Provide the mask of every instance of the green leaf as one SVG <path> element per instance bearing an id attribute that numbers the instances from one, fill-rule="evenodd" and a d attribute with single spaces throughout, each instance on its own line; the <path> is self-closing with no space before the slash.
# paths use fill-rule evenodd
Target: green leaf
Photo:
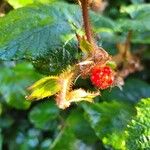
<path id="1" fill-rule="evenodd" d="M 78 147 L 76 147 L 77 138 L 76 138 L 72 128 L 72 123 L 71 125 L 70 120 L 74 119 L 72 118 L 72 114 L 71 117 L 70 117 L 65 121 L 65 125 L 61 130 L 59 134 L 57 136 L 52 144 L 50 149 L 54 150 L 63 149 L 72 150 L 76 150 L 74 149 Z"/>
<path id="2" fill-rule="evenodd" d="M 130 1 L 134 4 L 139 4 L 144 3 L 144 0 L 132 0 Z"/>
<path id="3" fill-rule="evenodd" d="M 89 54 L 93 51 L 93 47 L 84 37 L 82 38 L 81 38 L 79 43 L 80 47 L 80 48 L 87 58 L 88 54 Z"/>
<path id="4" fill-rule="evenodd" d="M 50 77 L 45 77 L 36 82 L 30 87 L 29 86 L 29 90 L 31 90 L 31 94 L 25 98 L 29 99 L 27 100 L 37 100 L 52 96 L 53 95 L 57 93 L 59 90 L 60 92 L 61 86 L 59 84 L 58 79 L 60 79 L 56 76 L 48 76 Z"/>
<path id="5" fill-rule="evenodd" d="M 35 72 L 31 64 L 27 63 L 21 63 L 16 65 L 12 62 L 10 62 L 10 66 L 4 66 L 4 67 L 0 69 L 0 93 L 3 97 L 6 103 L 12 107 L 16 108 L 17 109 L 28 109 L 30 106 L 30 102 L 25 99 L 26 94 L 27 96 L 26 88 L 36 80 L 40 78 L 42 76 Z"/>
<path id="6" fill-rule="evenodd" d="M 39 2 L 40 3 L 47 4 L 45 3 L 50 3 L 58 1 L 64 1 L 62 0 L 7 0 L 8 3 L 16 9 L 17 8 L 23 7 L 27 5 Z"/>
<path id="7" fill-rule="evenodd" d="M 132 37 L 132 42 L 137 43 L 145 44 L 149 44 L 150 42 L 150 32 L 145 32 L 147 31 L 143 32 L 142 32 L 139 34 L 136 32 L 135 31 Z"/>
<path id="8" fill-rule="evenodd" d="M 146 98 L 148 99 L 143 99 L 138 103 L 136 107 L 137 111 L 137 115 L 133 117 L 131 122 L 128 124 L 128 128 L 126 130 L 127 137 L 126 142 L 126 146 L 128 150 L 136 150 L 143 149 L 148 150 L 150 147 L 150 115 L 150 98 Z"/>
<path id="9" fill-rule="evenodd" d="M 59 110 L 58 108 L 53 102 L 49 101 L 45 101 L 33 107 L 29 114 L 29 118 L 31 123 L 37 128 L 48 130 L 52 129 L 52 127 L 53 125 L 55 129 L 56 128 L 54 123 L 56 123 L 55 120 L 58 116 L 59 114 Z"/>
<path id="10" fill-rule="evenodd" d="M 2 138 L 1 127 L 0 129 L 0 150 L 2 150 L 3 136 Z"/>
<path id="11" fill-rule="evenodd" d="M 147 48 L 147 50 L 145 50 L 143 54 L 143 58 L 146 60 L 149 60 L 150 58 L 150 52 Z"/>
<path id="12" fill-rule="evenodd" d="M 85 148 L 83 149 L 89 149 L 87 148 L 91 147 L 83 143 L 83 141 L 89 142 L 89 144 L 94 142 L 97 141 L 97 136 L 96 138 L 95 134 L 91 128 L 88 123 L 84 118 L 83 115 L 83 111 L 82 111 L 78 109 L 71 112 L 71 113 L 65 122 L 64 127 L 63 127 L 58 135 L 52 144 L 51 149 L 54 150 L 62 149 L 65 150 L 65 149 L 70 150 L 75 150 L 82 146 Z"/>
<path id="13" fill-rule="evenodd" d="M 130 15 L 131 18 L 136 19 L 148 16 L 150 16 L 150 10 L 149 12 L 150 8 L 150 4 L 139 4 L 141 5 L 134 4 L 136 5 L 125 6 L 121 7 L 121 10 L 119 10 L 123 13 L 126 13 Z"/>
<path id="14" fill-rule="evenodd" d="M 116 24 L 112 19 L 105 16 L 103 16 L 99 14 L 91 13 L 91 20 L 94 27 L 94 30 L 97 32 L 101 31 L 105 31 L 113 29 L 115 29 L 116 25 Z"/>
<path id="15" fill-rule="evenodd" d="M 7 0 L 8 3 L 12 6 L 14 7 L 12 8 L 16 8 L 14 9 L 25 6 L 29 4 L 32 4 L 34 0 Z"/>
<path id="16" fill-rule="evenodd" d="M 54 142 L 52 144 L 50 149 L 53 150 L 64 149 L 71 150 L 75 150 L 77 148 L 76 144 L 77 140 L 74 134 L 70 128 L 66 129 L 68 128 L 66 128 L 62 129 L 62 130 L 56 138 Z"/>
<path id="17" fill-rule="evenodd" d="M 101 42 L 110 42 L 124 42 L 126 38 L 126 35 L 122 34 L 129 31 L 133 31 L 131 39 L 132 42 L 137 43 L 150 43 L 150 13 L 148 10 L 150 9 L 150 5 L 143 4 L 141 5 L 133 5 L 121 8 L 121 12 L 125 12 L 130 14 L 131 16 L 131 18 L 130 19 L 126 18 L 121 18 L 121 17 L 115 21 L 110 18 L 105 17 L 98 14 L 99 15 L 92 14 L 91 17 L 94 29 L 95 32 L 99 34 L 100 34 L 101 39 Z M 143 37 L 143 32 L 145 32 L 145 37 Z M 121 36 L 120 34 L 121 32 Z"/>
<path id="18" fill-rule="evenodd" d="M 49 5 L 36 4 L 26 7 L 15 10 L 11 12 L 3 18 L 0 18 L 0 37 L 1 41 L 0 44 L 0 59 L 4 60 L 17 59 L 22 59 L 22 58 L 33 61 L 34 66 L 40 71 L 48 74 L 52 73 L 56 73 L 60 72 L 60 68 L 63 69 L 69 64 L 74 63 L 77 59 L 77 52 L 78 54 L 77 46 L 75 42 L 76 37 L 74 29 L 72 28 L 73 24 L 80 27 L 81 14 L 78 6 L 60 2 L 58 3 L 53 3 Z"/>
<path id="19" fill-rule="evenodd" d="M 102 92 L 102 100 L 106 100 L 110 101 L 112 100 L 127 101 L 132 103 L 136 103 L 139 99 L 143 98 L 150 97 L 150 85 L 146 83 L 143 81 L 136 79 L 129 79 L 125 81 L 125 85 L 124 85 L 122 90 L 121 90 L 118 88 L 117 87 L 112 89 L 111 91 L 105 90 L 107 91 Z"/>
<path id="20" fill-rule="evenodd" d="M 85 142 L 89 142 L 87 143 L 91 144 L 97 141 L 98 139 L 98 138 L 95 134 L 94 130 L 93 130 L 88 122 L 84 117 L 84 113 L 83 110 L 82 110 L 79 108 L 75 110 L 71 112 L 71 113 L 68 118 L 69 121 L 67 123 L 71 125 L 70 127 L 72 130 L 72 131 L 77 139 L 80 140 L 84 141 Z"/>
<path id="21" fill-rule="evenodd" d="M 3 107 L 1 103 L 0 104 L 0 116 L 1 116 L 3 109 Z"/>
<path id="22" fill-rule="evenodd" d="M 111 101 L 113 102 L 108 102 L 89 104 L 83 104 L 83 107 L 85 111 L 85 117 L 89 122 L 91 126 L 94 130 L 97 136 L 101 139 L 102 139 L 103 143 L 109 145 L 113 146 L 116 149 L 121 149 L 123 150 L 125 146 L 124 135 L 124 131 L 128 122 L 129 122 L 133 113 L 133 108 L 125 103 L 121 103 L 116 101 Z"/>
<path id="23" fill-rule="evenodd" d="M 14 122 L 14 120 L 11 116 L 7 115 L 2 115 L 0 118 L 0 128 L 2 128 L 7 129 L 11 127 L 11 126 Z"/>
<path id="24" fill-rule="evenodd" d="M 118 25 L 121 26 L 117 28 L 121 28 L 121 31 L 129 31 L 129 30 L 133 31 L 132 40 L 132 42 L 137 43 L 150 43 L 150 10 L 150 4 L 142 4 L 138 5 L 131 5 L 126 7 L 122 7 L 120 11 L 126 13 L 130 15 L 131 19 L 123 19 L 119 20 Z"/>
<path id="25" fill-rule="evenodd" d="M 134 31 L 138 32 L 139 35 L 141 32 L 146 32 L 144 31 L 150 32 L 150 22 L 147 17 L 146 17 L 139 19 L 135 20 L 127 19 L 120 19 L 117 21 L 118 27 L 117 26 L 118 30 L 122 31 L 120 32 L 127 31 L 125 32 L 129 31 Z M 133 34 L 134 36 L 134 33 Z"/>
<path id="26" fill-rule="evenodd" d="M 123 41 L 122 40 L 121 38 L 117 36 L 116 32 L 118 32 L 119 28 L 118 29 L 118 24 L 113 20 L 112 19 L 105 16 L 103 16 L 99 14 L 91 13 L 91 21 L 93 28 L 94 32 L 97 34 L 98 34 L 99 37 L 101 37 L 98 42 L 100 42 L 101 45 L 102 42 L 106 42 L 107 45 L 109 41 L 111 44 L 112 42 L 115 43 L 119 41 Z"/>

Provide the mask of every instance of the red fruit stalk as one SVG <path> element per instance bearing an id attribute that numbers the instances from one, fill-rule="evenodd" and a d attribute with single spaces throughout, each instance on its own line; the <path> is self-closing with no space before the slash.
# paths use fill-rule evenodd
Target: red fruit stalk
<path id="1" fill-rule="evenodd" d="M 99 66 L 95 66 L 91 71 L 91 77 L 90 77 L 92 84 L 100 89 L 103 89 L 101 90 L 109 88 L 111 85 L 112 87 L 112 85 L 114 81 L 114 71 L 108 66 L 101 67 Z"/>

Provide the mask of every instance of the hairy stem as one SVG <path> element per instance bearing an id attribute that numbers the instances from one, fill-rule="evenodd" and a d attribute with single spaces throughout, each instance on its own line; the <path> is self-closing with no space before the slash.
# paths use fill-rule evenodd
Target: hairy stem
<path id="1" fill-rule="evenodd" d="M 127 57 L 127 53 L 131 52 L 130 51 L 130 44 L 132 33 L 130 30 L 127 35 L 127 37 L 125 43 L 124 56 L 125 57 Z"/>
<path id="2" fill-rule="evenodd" d="M 88 0 L 80 0 L 81 4 L 82 10 L 83 19 L 85 32 L 87 39 L 89 43 L 93 44 L 94 42 L 92 35 L 92 31 L 89 19 L 88 6 Z"/>

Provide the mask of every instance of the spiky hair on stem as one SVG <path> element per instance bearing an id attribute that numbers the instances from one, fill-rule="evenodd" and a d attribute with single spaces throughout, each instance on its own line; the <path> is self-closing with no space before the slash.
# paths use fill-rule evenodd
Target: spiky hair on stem
<path id="1" fill-rule="evenodd" d="M 59 79 L 59 83 L 61 87 L 61 90 L 56 95 L 56 99 L 55 99 L 57 104 L 59 108 L 64 109 L 70 106 L 71 103 L 74 102 L 84 101 L 93 102 L 94 97 L 98 96 L 99 94 L 99 90 L 98 92 L 94 92 L 84 91 L 86 90 L 79 88 L 81 89 L 74 89 L 73 91 L 72 87 L 74 82 L 73 82 L 78 74 L 76 70 L 76 69 L 70 67 L 68 68 L 60 74 Z"/>
<path id="2" fill-rule="evenodd" d="M 74 72 L 72 67 L 69 66 L 69 67 L 60 74 L 59 79 L 58 81 L 61 87 L 61 91 L 57 94 L 56 95 L 56 102 L 59 108 L 65 109 L 65 108 L 69 107 L 70 103 L 71 102 L 66 101 L 66 97 L 68 93 L 72 88 L 74 79 L 75 79 L 75 72 Z"/>

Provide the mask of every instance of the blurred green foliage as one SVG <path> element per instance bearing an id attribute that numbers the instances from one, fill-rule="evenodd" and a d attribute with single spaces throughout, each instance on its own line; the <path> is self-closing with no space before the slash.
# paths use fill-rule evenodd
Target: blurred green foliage
<path id="1" fill-rule="evenodd" d="M 137 115 L 133 117 L 131 121 L 128 125 L 126 130 L 127 138 L 126 142 L 127 148 L 128 150 L 137 149 L 149 149 L 150 147 L 150 115 L 150 98 L 146 98 L 148 99 L 142 99 L 138 104 L 136 107 L 137 113 Z M 133 140 L 134 139 L 136 140 Z"/>
<path id="2" fill-rule="evenodd" d="M 128 31 L 133 31 L 131 42 L 133 52 L 139 53 L 144 67 L 142 71 L 130 75 L 126 80 L 122 90 L 115 88 L 111 90 L 106 90 L 101 92 L 101 96 L 96 98 L 94 103 L 82 103 L 73 105 L 65 111 L 59 110 L 54 102 L 54 96 L 39 102 L 30 102 L 24 99 L 27 94 L 27 87 L 39 79 L 44 75 L 49 74 L 57 74 L 69 64 L 76 62 L 80 57 L 75 33 L 82 32 L 82 22 L 80 9 L 73 0 L 43 0 L 6 0 L 14 9 L 8 14 L 0 19 L 0 150 L 6 149 L 11 150 L 46 150 L 50 149 L 59 150 L 108 150 L 125 149 L 130 150 L 149 149 L 150 142 L 149 135 L 149 128 L 150 120 L 148 115 L 150 107 L 150 99 L 142 100 L 140 99 L 150 97 L 150 54 L 149 50 L 150 38 L 150 4 L 145 0 L 137 0 L 117 1 L 109 0 L 108 5 L 103 13 L 90 12 L 90 16 L 95 34 L 98 38 L 97 42 L 112 54 L 117 53 L 116 44 L 119 42 L 124 42 Z M 91 85 L 88 80 L 84 81 L 82 80 L 80 85 L 90 87 Z M 139 144 L 142 140 L 143 144 Z"/>

